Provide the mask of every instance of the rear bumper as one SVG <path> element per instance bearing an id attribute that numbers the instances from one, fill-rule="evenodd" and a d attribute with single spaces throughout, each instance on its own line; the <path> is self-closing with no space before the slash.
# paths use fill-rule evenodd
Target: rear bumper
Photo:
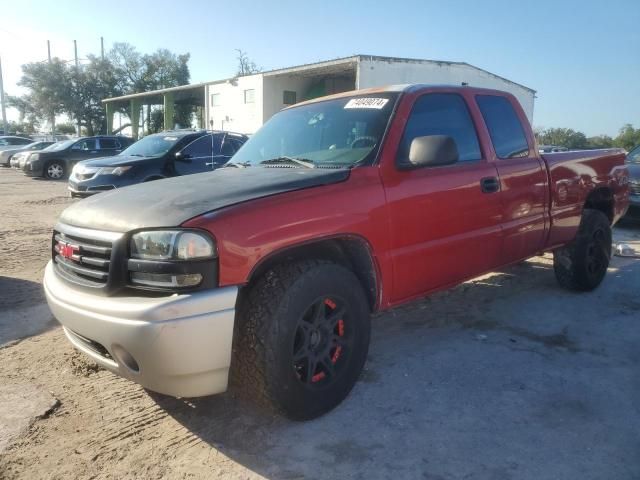
<path id="1" fill-rule="evenodd" d="M 102 366 L 153 391 L 179 397 L 194 397 L 220 393 L 226 390 L 231 359 L 231 350 L 236 300 L 238 288 L 234 286 L 194 293 L 161 297 L 102 297 L 73 288 L 56 275 L 51 261 L 45 269 L 44 288 L 48 304 L 57 320 L 63 325 L 65 333 L 72 344 Z"/>

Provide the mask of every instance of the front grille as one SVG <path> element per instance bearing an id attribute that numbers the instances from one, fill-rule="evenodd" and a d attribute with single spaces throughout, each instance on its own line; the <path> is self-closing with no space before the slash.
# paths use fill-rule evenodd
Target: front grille
<path id="1" fill-rule="evenodd" d="M 101 286 L 108 282 L 112 250 L 112 242 L 108 240 L 102 240 L 64 233 L 60 231 L 54 231 L 52 253 L 57 270 L 62 276 L 74 282 L 90 286 Z"/>
<path id="2" fill-rule="evenodd" d="M 630 183 L 630 193 L 633 195 L 640 195 L 640 184 L 632 183 Z"/>

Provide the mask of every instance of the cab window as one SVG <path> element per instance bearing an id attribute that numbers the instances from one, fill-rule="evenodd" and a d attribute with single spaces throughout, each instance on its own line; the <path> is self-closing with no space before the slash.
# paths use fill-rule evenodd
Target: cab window
<path id="1" fill-rule="evenodd" d="M 510 101 L 505 97 L 493 95 L 477 95 L 476 100 L 487 127 L 497 156 L 502 159 L 525 157 L 529 156 L 529 148 L 524 129 Z"/>
<path id="2" fill-rule="evenodd" d="M 397 163 L 402 164 L 408 162 L 410 146 L 414 138 L 422 136 L 439 135 L 445 135 L 450 137 L 455 141 L 459 155 L 459 162 L 473 161 L 481 159 L 481 153 L 475 128 L 465 101 L 460 95 L 452 93 L 434 93 L 424 95 L 415 102 L 405 128 L 398 152 Z"/>

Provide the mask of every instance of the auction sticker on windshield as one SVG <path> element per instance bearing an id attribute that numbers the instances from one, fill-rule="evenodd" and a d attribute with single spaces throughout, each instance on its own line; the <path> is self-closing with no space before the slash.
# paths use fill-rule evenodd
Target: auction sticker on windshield
<path id="1" fill-rule="evenodd" d="M 381 109 L 387 104 L 389 100 L 385 98 L 373 98 L 367 97 L 365 98 L 356 98 L 350 99 L 344 107 L 344 109 L 355 109 L 359 108 L 372 109 Z"/>

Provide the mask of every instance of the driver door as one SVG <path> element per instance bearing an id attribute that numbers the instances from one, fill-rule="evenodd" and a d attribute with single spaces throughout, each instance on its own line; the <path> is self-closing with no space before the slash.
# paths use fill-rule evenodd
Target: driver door
<path id="1" fill-rule="evenodd" d="M 389 165 L 383 178 L 390 218 L 391 253 L 394 272 L 393 276 L 392 303 L 400 302 L 461 281 L 488 270 L 498 262 L 502 239 L 501 230 L 501 206 L 496 166 L 482 151 L 471 112 L 463 95 L 453 93 L 426 93 L 415 100 L 400 143 L 394 165 Z M 408 169 L 400 168 L 407 160 L 411 143 L 414 138 L 427 135 L 447 135 L 455 141 L 459 154 L 459 160 L 451 165 Z"/>
<path id="2" fill-rule="evenodd" d="M 175 158 L 174 163 L 174 168 L 177 175 L 187 175 L 205 172 L 213 170 L 213 142 L 214 140 L 212 135 L 206 135 L 196 139 L 184 147 Z"/>

